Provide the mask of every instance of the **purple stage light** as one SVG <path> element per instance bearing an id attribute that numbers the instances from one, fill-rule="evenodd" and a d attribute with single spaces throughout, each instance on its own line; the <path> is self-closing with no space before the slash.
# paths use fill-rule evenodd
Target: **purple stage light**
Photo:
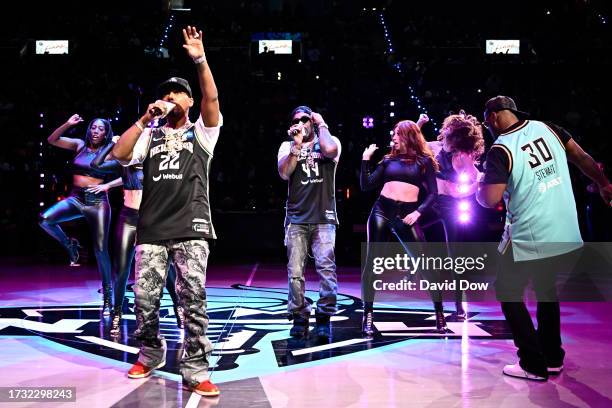
<path id="1" fill-rule="evenodd" d="M 464 194 L 468 192 L 469 190 L 469 186 L 465 184 L 459 184 L 459 187 L 458 185 L 457 190 L 460 194 Z"/>
<path id="2" fill-rule="evenodd" d="M 468 183 L 470 180 L 470 178 L 468 174 L 464 172 L 461 172 L 458 177 L 458 181 L 461 183 Z"/>
<path id="3" fill-rule="evenodd" d="M 468 201 L 464 200 L 463 200 L 458 203 L 458 208 L 461 212 L 465 212 L 469 210 L 470 209 L 470 205 Z"/>
<path id="4" fill-rule="evenodd" d="M 373 117 L 369 116 L 365 116 L 362 120 L 362 126 L 367 129 L 370 129 L 374 127 L 374 121 Z"/>
<path id="5" fill-rule="evenodd" d="M 460 213 L 459 218 L 459 222 L 463 224 L 467 223 L 470 221 L 470 217 L 471 218 L 469 213 L 465 213 L 464 211 L 464 213 Z"/>

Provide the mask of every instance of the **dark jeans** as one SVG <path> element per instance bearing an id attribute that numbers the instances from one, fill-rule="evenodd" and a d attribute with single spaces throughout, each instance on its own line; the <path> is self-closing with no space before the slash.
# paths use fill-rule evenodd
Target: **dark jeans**
<path id="1" fill-rule="evenodd" d="M 305 282 L 304 273 L 309 247 L 312 251 L 316 270 L 320 277 L 320 284 L 319 299 L 317 303 L 317 314 L 332 315 L 337 311 L 337 280 L 334 250 L 335 246 L 336 224 L 289 224 L 286 228 L 286 242 L 288 258 L 288 280 L 289 284 L 288 307 L 288 312 L 292 314 L 298 314 L 305 318 L 310 315 L 311 307 L 310 303 L 305 300 Z"/>
<path id="2" fill-rule="evenodd" d="M 561 270 L 567 263 L 567 258 L 573 256 L 575 251 L 571 253 L 537 260 L 514 262 L 512 254 L 512 248 L 510 246 L 505 254 L 501 256 L 496 284 L 496 291 L 498 299 L 501 303 L 502 310 L 512 332 L 515 344 L 518 349 L 519 364 L 524 370 L 547 378 L 547 367 L 556 367 L 562 365 L 565 353 L 561 346 L 560 321 L 560 307 L 557 296 L 556 285 L 556 272 Z M 537 301 L 537 330 L 534 326 L 531 317 L 523 300 L 524 291 L 531 280 Z"/>
<path id="3" fill-rule="evenodd" d="M 69 251 L 70 240 L 59 225 L 64 222 L 84 217 L 90 228 L 98 267 L 104 288 L 111 288 L 111 271 L 110 257 L 108 249 L 108 235 L 110 226 L 111 210 L 106 193 L 87 193 L 85 188 L 74 188 L 70 197 L 58 202 L 40 214 L 39 224 L 46 232 L 59 242 Z"/>

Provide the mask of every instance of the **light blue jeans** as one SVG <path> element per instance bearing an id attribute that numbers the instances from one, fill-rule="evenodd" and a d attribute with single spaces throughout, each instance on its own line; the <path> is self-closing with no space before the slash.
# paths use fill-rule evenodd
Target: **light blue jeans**
<path id="1" fill-rule="evenodd" d="M 333 315 L 337 310 L 337 279 L 334 249 L 335 245 L 336 225 L 332 224 L 289 224 L 286 228 L 285 243 L 287 247 L 288 261 L 288 281 L 289 285 L 288 302 L 288 312 L 294 315 L 300 315 L 307 319 L 311 312 L 311 304 L 305 300 L 305 280 L 304 273 L 309 247 L 312 251 L 316 270 L 320 277 L 320 283 L 319 298 L 317 302 L 317 313 L 321 315 Z"/>

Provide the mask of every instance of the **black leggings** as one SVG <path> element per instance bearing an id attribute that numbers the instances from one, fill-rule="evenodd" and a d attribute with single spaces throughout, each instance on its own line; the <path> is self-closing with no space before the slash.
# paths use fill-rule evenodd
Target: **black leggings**
<path id="1" fill-rule="evenodd" d="M 365 266 L 362 272 L 361 280 L 362 284 L 362 299 L 364 300 L 366 308 L 370 308 L 374 300 L 375 292 L 373 285 L 375 278 L 373 271 L 373 260 L 376 255 L 372 243 L 395 241 L 398 238 L 391 232 L 391 227 L 393 227 L 403 242 L 425 242 L 425 238 L 420 226 L 417 222 L 412 225 L 407 225 L 401 221 L 404 217 L 417 209 L 419 205 L 415 202 L 406 202 L 396 201 L 383 196 L 379 196 L 372 209 L 368 219 L 367 230 L 367 250 Z M 438 291 L 431 293 L 434 301 L 442 300 Z"/>
<path id="2" fill-rule="evenodd" d="M 448 256 L 456 256 L 456 248 L 452 247 L 458 242 L 468 242 L 469 238 L 465 232 L 465 229 L 459 225 L 458 216 L 458 207 L 460 202 L 465 201 L 469 203 L 472 208 L 478 208 L 478 204 L 475 200 L 474 195 L 461 199 L 446 195 L 438 195 L 437 204 L 438 213 L 443 225 L 448 251 Z M 457 290 L 455 292 L 455 301 L 460 302 L 464 300 L 464 292 L 459 289 L 459 284 L 460 276 L 453 272 L 453 278 L 456 283 Z"/>
<path id="3" fill-rule="evenodd" d="M 135 252 L 136 233 L 138 221 L 138 210 L 123 206 L 116 223 L 115 234 L 114 260 L 113 264 L 115 272 L 115 288 L 114 307 L 116 311 L 121 311 L 124 300 L 127 282 L 129 277 Z M 175 288 L 176 274 L 174 267 L 169 263 L 168 277 L 166 283 L 166 288 L 172 299 L 174 305 L 177 305 L 177 296 Z"/>
<path id="4" fill-rule="evenodd" d="M 108 234 L 110 225 L 111 211 L 106 193 L 87 193 L 84 188 L 73 188 L 71 196 L 58 202 L 39 215 L 39 225 L 50 235 L 59 242 L 70 252 L 70 240 L 58 224 L 83 217 L 88 223 L 92 236 L 93 245 L 99 271 L 105 288 L 109 288 L 111 284 L 110 258 L 108 248 Z"/>

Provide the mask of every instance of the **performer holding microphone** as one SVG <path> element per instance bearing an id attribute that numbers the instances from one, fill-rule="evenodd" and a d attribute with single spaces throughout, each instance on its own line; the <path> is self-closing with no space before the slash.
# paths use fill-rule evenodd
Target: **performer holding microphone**
<path id="1" fill-rule="evenodd" d="M 219 396 L 219 389 L 211 383 L 208 375 L 209 357 L 213 347 L 206 335 L 207 326 L 205 282 L 209 246 L 207 240 L 216 238 L 211 218 L 208 186 L 209 168 L 223 121 L 220 111 L 217 88 L 205 55 L 202 40 L 202 32 L 189 25 L 183 32 L 185 50 L 195 63 L 202 96 L 200 104 L 200 116 L 195 123 L 189 121 L 188 113 L 194 102 L 190 85 L 185 79 L 174 77 L 162 83 L 158 90 L 163 99 L 148 106 L 146 114 L 123 134 L 113 150 L 113 155 L 127 166 L 143 162 L 143 193 L 137 232 L 135 302 L 138 327 L 134 335 L 141 343 L 138 360 L 128 372 L 129 378 L 145 378 L 155 369 L 165 365 L 166 342 L 159 334 L 159 306 L 169 260 L 173 262 L 177 274 L 176 285 L 178 296 L 185 315 L 185 330 L 184 351 L 180 369 L 185 386 L 190 390 L 204 396 Z M 167 122 L 163 127 L 155 129 L 144 128 L 156 117 L 167 112 Z M 171 102 L 176 106 L 170 111 L 164 102 Z"/>
<path id="2" fill-rule="evenodd" d="M 316 270 L 320 277 L 320 296 L 317 302 L 316 319 L 316 334 L 320 337 L 328 339 L 331 335 L 330 318 L 337 310 L 337 279 L 334 248 L 336 229 L 338 223 L 335 198 L 335 174 L 341 151 L 340 140 L 330 134 L 328 127 L 320 114 L 313 112 L 308 106 L 299 106 L 291 113 L 291 126 L 288 132 L 291 141 L 282 142 L 278 152 L 278 170 L 281 178 L 288 181 L 288 197 L 286 207 L 285 230 L 285 241 L 288 257 L 288 279 L 289 285 L 288 308 L 289 316 L 294 322 L 289 335 L 296 337 L 302 337 L 308 334 L 311 306 L 305 299 L 305 286 L 304 271 L 309 248 L 313 252 Z"/>

